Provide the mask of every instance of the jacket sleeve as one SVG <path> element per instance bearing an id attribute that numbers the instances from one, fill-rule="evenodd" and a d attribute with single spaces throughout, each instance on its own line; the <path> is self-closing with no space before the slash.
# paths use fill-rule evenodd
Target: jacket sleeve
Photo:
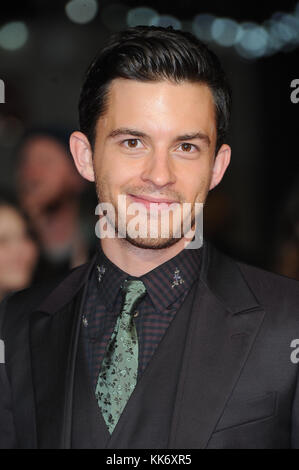
<path id="1" fill-rule="evenodd" d="M 0 357 L 0 449 L 11 449 L 16 448 L 16 439 L 11 396 L 11 389 L 7 374 L 5 360 L 5 335 L 3 330 L 3 326 L 6 308 L 7 299 L 4 299 L 0 305 L 0 338 L 1 342 Z"/>

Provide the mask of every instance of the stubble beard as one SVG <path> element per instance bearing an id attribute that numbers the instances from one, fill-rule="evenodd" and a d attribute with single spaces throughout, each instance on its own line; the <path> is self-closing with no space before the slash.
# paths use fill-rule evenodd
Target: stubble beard
<path id="1" fill-rule="evenodd" d="M 181 223 L 180 232 L 177 237 L 170 229 L 170 236 L 165 238 L 161 236 L 160 229 L 159 232 L 159 236 L 154 238 L 150 237 L 139 237 L 133 238 L 128 234 L 127 227 L 128 220 L 125 226 L 126 230 L 125 234 L 121 234 L 120 240 L 125 240 L 135 247 L 143 249 L 160 250 L 169 248 L 177 243 L 184 237 L 183 228 L 183 221 L 181 217 Z M 98 200 L 99 203 L 109 203 L 113 205 L 115 216 L 115 223 L 109 219 L 109 215 L 107 213 L 106 218 L 112 229 L 115 230 L 116 238 L 118 238 L 119 232 L 119 224 L 118 222 L 122 216 L 118 211 L 118 204 L 113 199 L 109 192 L 109 184 L 106 178 L 101 178 L 101 184 L 96 176 L 96 188 Z M 192 204 L 191 217 L 191 229 L 194 230 L 196 220 L 194 203 Z M 172 221 L 169 222 L 169 227 L 172 227 Z M 124 226 L 123 220 L 122 222 L 121 226 Z"/>

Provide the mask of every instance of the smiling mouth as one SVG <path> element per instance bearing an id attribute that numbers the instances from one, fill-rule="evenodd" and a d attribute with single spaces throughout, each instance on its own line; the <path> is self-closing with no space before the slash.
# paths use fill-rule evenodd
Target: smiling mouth
<path id="1" fill-rule="evenodd" d="M 136 201 L 134 202 L 139 202 L 145 204 L 145 205 L 154 204 L 165 204 L 170 205 L 174 203 L 178 203 L 178 201 L 171 200 L 167 199 L 163 199 L 155 198 L 148 196 L 140 196 L 132 194 L 129 194 L 130 197 Z"/>

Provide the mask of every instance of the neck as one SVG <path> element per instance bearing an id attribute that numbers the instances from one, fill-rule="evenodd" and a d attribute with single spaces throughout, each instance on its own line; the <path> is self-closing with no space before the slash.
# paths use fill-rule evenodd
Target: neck
<path id="1" fill-rule="evenodd" d="M 131 275 L 138 277 L 143 275 L 172 258 L 182 251 L 185 247 L 185 242 L 191 241 L 184 238 L 180 239 L 179 241 L 170 247 L 162 249 L 147 249 L 136 247 L 124 239 L 110 238 L 105 238 L 101 240 L 101 246 L 103 251 L 107 258 L 122 270 Z"/>

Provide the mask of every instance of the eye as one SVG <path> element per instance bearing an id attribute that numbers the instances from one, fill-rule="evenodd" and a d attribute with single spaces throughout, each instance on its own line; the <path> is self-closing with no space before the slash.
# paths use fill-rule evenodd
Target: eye
<path id="1" fill-rule="evenodd" d="M 184 152 L 189 153 L 193 152 L 192 151 L 192 150 L 194 151 L 198 150 L 198 147 L 192 144 L 188 143 L 184 142 L 186 143 L 182 143 L 180 146 Z"/>
<path id="2" fill-rule="evenodd" d="M 142 143 L 140 141 L 140 139 L 127 139 L 121 142 L 125 145 L 126 148 L 135 149 L 139 148 L 138 146 L 138 142 Z"/>

